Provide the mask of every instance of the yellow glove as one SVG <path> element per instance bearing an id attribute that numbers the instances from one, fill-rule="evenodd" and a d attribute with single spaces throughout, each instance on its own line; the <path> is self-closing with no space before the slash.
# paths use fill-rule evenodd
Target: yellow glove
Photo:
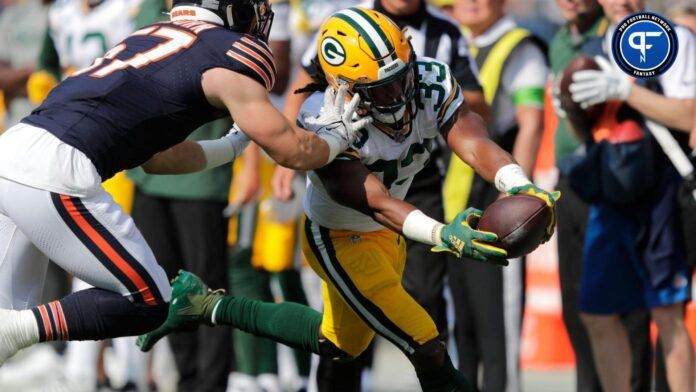
<path id="1" fill-rule="evenodd" d="M 511 195 L 524 194 L 537 197 L 545 201 L 547 205 L 551 210 L 551 219 L 546 231 L 544 242 L 546 242 L 550 239 L 554 232 L 556 221 L 555 205 L 556 201 L 560 199 L 561 195 L 561 191 L 555 191 L 550 193 L 539 188 L 531 183 L 526 185 L 511 188 L 507 193 Z"/>
<path id="2" fill-rule="evenodd" d="M 33 103 L 38 105 L 43 102 L 53 88 L 58 85 L 58 82 L 54 76 L 50 73 L 45 71 L 36 71 L 30 75 L 26 85 L 28 98 Z"/>
<path id="3" fill-rule="evenodd" d="M 443 227 L 441 233 L 442 244 L 432 248 L 431 251 L 436 252 L 449 252 L 455 254 L 459 259 L 463 256 L 477 260 L 503 266 L 509 265 L 506 259 L 507 252 L 503 249 L 493 245 L 498 239 L 496 233 L 476 230 L 472 226 L 476 226 L 482 212 L 474 208 L 469 208 L 464 211 L 460 212 L 451 223 Z"/>

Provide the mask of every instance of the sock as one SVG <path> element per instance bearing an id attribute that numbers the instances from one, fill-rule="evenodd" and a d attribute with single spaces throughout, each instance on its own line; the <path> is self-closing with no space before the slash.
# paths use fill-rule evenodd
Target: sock
<path id="1" fill-rule="evenodd" d="M 271 339 L 259 337 L 235 328 L 233 333 L 236 370 L 241 373 L 256 376 L 266 373 L 271 374 L 277 374 L 278 370 L 277 357 L 277 343 Z M 257 269 L 252 266 L 251 259 L 252 253 L 250 248 L 235 252 L 229 259 L 229 282 L 230 294 L 236 297 L 242 297 L 269 302 L 273 302 L 274 298 L 270 290 L 269 273 L 264 270 Z"/>
<path id="2" fill-rule="evenodd" d="M 304 290 L 302 286 L 300 274 L 296 269 L 288 269 L 280 272 L 276 274 L 285 301 L 290 301 L 304 305 L 308 305 Z M 309 377 L 311 369 L 311 354 L 305 350 L 294 349 L 293 352 L 298 373 L 301 377 Z"/>
<path id="3" fill-rule="evenodd" d="M 74 292 L 60 300 L 35 307 L 31 310 L 38 328 L 39 341 L 68 340 L 96 340 L 124 336 L 132 336 L 146 333 L 156 328 L 165 321 L 168 309 L 168 304 L 147 305 L 142 303 L 132 302 L 126 297 L 111 291 L 95 288 Z"/>
<path id="4" fill-rule="evenodd" d="M 428 368 L 416 369 L 416 373 L 420 383 L 423 392 L 474 392 L 474 388 L 460 372 L 454 368 L 448 353 L 442 366 L 437 368 Z"/>
<path id="5" fill-rule="evenodd" d="M 322 319 L 322 315 L 309 307 L 291 302 L 276 303 L 266 303 L 261 301 L 238 297 L 225 296 L 218 301 L 213 311 L 212 320 L 214 324 L 228 324 L 255 335 L 269 338 L 286 345 L 319 354 L 320 350 L 318 334 Z"/>

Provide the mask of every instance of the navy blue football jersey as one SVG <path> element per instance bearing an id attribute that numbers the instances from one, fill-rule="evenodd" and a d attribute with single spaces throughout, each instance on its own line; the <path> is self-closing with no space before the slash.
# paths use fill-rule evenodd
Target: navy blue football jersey
<path id="1" fill-rule="evenodd" d="M 229 115 L 227 111 L 214 108 L 207 101 L 201 85 L 202 73 L 213 68 L 225 68 L 251 77 L 270 91 L 275 80 L 275 66 L 271 52 L 266 44 L 252 36 L 233 32 L 220 26 L 199 21 L 173 21 L 152 25 L 135 32 L 88 67 L 67 78 L 52 91 L 42 105 L 32 112 L 23 122 L 46 129 L 64 142 L 83 152 L 93 163 L 104 181 L 122 170 L 141 165 L 156 153 L 180 143 L 193 131 L 204 123 Z"/>

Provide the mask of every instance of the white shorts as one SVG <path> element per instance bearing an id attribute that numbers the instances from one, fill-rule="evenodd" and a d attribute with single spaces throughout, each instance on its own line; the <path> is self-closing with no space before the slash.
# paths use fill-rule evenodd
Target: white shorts
<path id="1" fill-rule="evenodd" d="M 40 298 L 47 265 L 49 259 L 73 275 L 96 287 L 116 292 L 131 297 L 133 301 L 148 304 L 156 304 L 169 301 L 171 290 L 166 274 L 156 261 L 154 255 L 133 221 L 111 197 L 103 190 L 94 196 L 82 197 L 63 195 L 17 183 L 0 177 L 0 308 L 23 309 L 36 305 Z"/>

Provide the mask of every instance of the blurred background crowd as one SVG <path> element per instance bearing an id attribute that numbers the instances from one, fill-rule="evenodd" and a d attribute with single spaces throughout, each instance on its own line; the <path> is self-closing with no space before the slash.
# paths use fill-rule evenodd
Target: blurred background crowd
<path id="1" fill-rule="evenodd" d="M 520 164 L 543 188 L 561 190 L 556 237 L 523 260 L 515 260 L 506 268 L 432 254 L 427 247 L 410 244 L 404 285 L 432 316 L 452 350 L 454 363 L 483 391 L 688 391 L 694 384 L 693 336 L 696 331 L 696 311 L 690 305 L 693 260 L 683 246 L 696 233 L 679 226 L 681 211 L 676 195 L 685 189 L 679 174 L 650 135 L 647 119 L 667 128 L 677 143 L 676 148 L 689 155 L 696 139 L 689 144 L 689 131 L 696 135 L 696 2 L 688 0 L 378 0 L 362 3 L 352 0 L 272 0 L 275 19 L 269 40 L 279 73 L 273 91 L 273 101 L 293 122 L 305 95 L 292 93 L 311 81 L 316 50 L 313 36 L 325 17 L 341 8 L 362 4 L 385 13 L 410 32 L 416 53 L 446 61 L 459 81 L 469 106 L 487 121 L 491 138 L 513 154 Z M 285 175 L 253 144 L 234 164 L 192 175 L 155 176 L 136 169 L 118 175 L 104 186 L 131 214 L 170 278 L 180 269 L 192 271 L 214 288 L 224 288 L 235 295 L 267 300 L 300 302 L 322 309 L 319 281 L 304 265 L 297 238 L 304 181 L 303 174 Z M 103 342 L 76 342 L 36 345 L 0 368 L 0 391 L 299 391 L 418 390 L 414 377 L 396 349 L 380 343 L 352 363 L 328 362 L 233 329 L 201 327 L 197 332 L 173 334 L 146 355 L 137 350 L 132 337 Z M 169 3 L 153 0 L 0 0 L 0 131 L 18 122 L 40 103 L 60 80 L 87 66 L 135 30 L 168 18 Z M 599 113 L 580 109 L 564 100 L 560 77 L 574 58 L 608 53 L 602 47 L 620 19 L 635 10 L 655 10 L 678 25 L 679 53 L 674 67 L 662 76 L 617 92 L 609 86 L 625 76 L 608 68 L 597 71 L 574 102 L 608 102 Z M 499 195 L 444 148 L 416 179 L 407 199 L 431 216 L 449 219 L 468 205 L 483 209 Z M 43 303 L 85 286 L 51 264 Z M 202 127 L 191 136 L 197 140 L 218 138 L 228 132 L 232 121 L 222 119 Z M 624 179 L 615 191 L 592 192 L 594 180 L 606 176 Z M 542 376 L 532 384 L 523 374 L 541 370 Z M 573 375 L 559 381 L 554 373 Z M 272 188 L 286 192 L 275 196 Z"/>

